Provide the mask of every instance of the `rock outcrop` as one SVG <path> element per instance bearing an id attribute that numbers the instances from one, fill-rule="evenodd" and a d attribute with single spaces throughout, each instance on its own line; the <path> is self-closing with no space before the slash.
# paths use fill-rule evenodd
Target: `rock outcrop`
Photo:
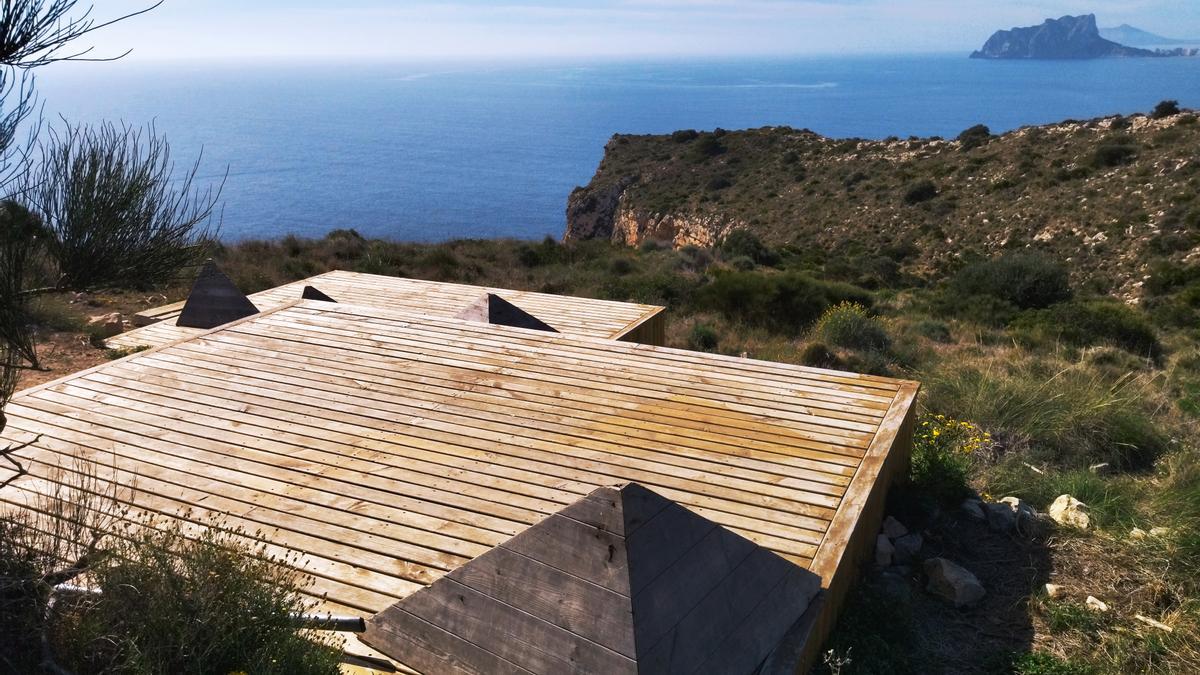
<path id="1" fill-rule="evenodd" d="M 972 53 L 971 58 L 984 59 L 1087 59 L 1117 57 L 1154 57 L 1168 54 L 1123 45 L 1101 37 L 1094 14 L 1078 16 L 1065 16 L 1059 19 L 1049 19 L 1039 26 L 1025 27 L 996 31 L 980 50 Z"/>

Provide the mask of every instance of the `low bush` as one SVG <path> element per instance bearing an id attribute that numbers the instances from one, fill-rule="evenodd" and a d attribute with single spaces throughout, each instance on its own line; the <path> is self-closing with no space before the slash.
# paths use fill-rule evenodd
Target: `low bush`
<path id="1" fill-rule="evenodd" d="M 1151 119 L 1161 119 L 1179 114 L 1181 111 L 1177 100 L 1163 100 L 1156 105 L 1151 114 Z"/>
<path id="2" fill-rule="evenodd" d="M 1097 168 L 1111 168 L 1127 164 L 1134 160 L 1138 154 L 1139 146 L 1134 138 L 1125 134 L 1115 134 L 1102 141 L 1096 148 L 1092 157 L 1092 165 Z"/>
<path id="3" fill-rule="evenodd" d="M 968 482 L 975 455 L 992 444 L 991 436 L 973 423 L 955 419 L 939 414 L 923 414 L 919 419 L 913 438 L 913 446 L 910 470 L 911 490 L 939 506 L 955 506 L 971 493 Z"/>
<path id="4" fill-rule="evenodd" d="M 988 296 L 1008 303 L 1017 308 L 1024 309 L 1043 308 L 1071 298 L 1071 291 L 1067 269 L 1060 263 L 1040 254 L 1019 252 L 1008 254 L 966 266 L 953 277 L 947 288 L 949 292 L 968 298 L 972 296 Z"/>
<path id="5" fill-rule="evenodd" d="M 891 339 L 879 319 L 870 315 L 862 305 L 854 302 L 842 302 L 825 310 L 812 329 L 811 335 L 813 339 L 844 348 L 865 351 L 885 351 L 891 346 Z"/>
<path id="6" fill-rule="evenodd" d="M 847 284 L 818 281 L 806 275 L 794 272 L 779 273 L 746 271 L 722 271 L 698 294 L 701 307 L 720 312 L 730 319 L 768 328 L 783 333 L 794 334 L 810 326 L 828 307 L 839 302 L 852 301 L 864 305 L 870 305 L 871 297 L 867 291 Z"/>
<path id="7" fill-rule="evenodd" d="M 927 179 L 923 179 L 911 184 L 907 187 L 903 197 L 904 202 L 909 205 L 915 205 L 935 198 L 938 194 L 938 189 L 934 183 Z"/>
<path id="8" fill-rule="evenodd" d="M 185 535 L 180 525 L 166 525 L 161 529 L 146 528 L 116 542 L 110 554 L 89 572 L 100 594 L 80 599 L 58 615 L 56 655 L 63 665 L 79 675 L 94 673 L 219 673 L 338 674 L 341 651 L 328 644 L 311 641 L 297 631 L 291 614 L 310 610 L 310 604 L 297 591 L 302 579 L 286 565 L 296 562 L 269 558 L 262 547 L 248 548 L 237 534 L 228 535 L 211 526 L 193 538 Z"/>
<path id="9" fill-rule="evenodd" d="M 1145 313 L 1113 300 L 1098 299 L 1086 301 L 1061 303 L 1047 309 L 1026 311 L 1013 322 L 1012 327 L 1019 338 L 1032 343 L 1059 342 L 1075 347 L 1085 347 L 1100 344 L 1111 344 L 1139 356 L 1159 361 L 1162 355 L 1162 346 Z"/>
<path id="10" fill-rule="evenodd" d="M 752 259 L 756 264 L 770 266 L 778 264 L 780 257 L 776 251 L 768 246 L 752 231 L 744 228 L 740 228 L 732 231 L 723 239 L 719 247 L 722 257 L 727 260 L 743 256 Z"/>
<path id="11" fill-rule="evenodd" d="M 831 369 L 837 369 L 843 366 L 843 362 L 827 345 L 817 342 L 812 342 L 805 345 L 801 350 L 799 354 L 799 360 L 801 364 L 812 367 Z"/>
<path id="12" fill-rule="evenodd" d="M 971 127 L 965 130 L 958 135 L 957 139 L 962 145 L 963 150 L 969 150 L 986 144 L 993 138 L 989 128 L 985 125 L 979 124 Z"/>
<path id="13" fill-rule="evenodd" d="M 912 325 L 913 332 L 932 341 L 940 343 L 948 343 L 952 342 L 953 338 L 949 325 L 944 321 L 936 319 L 921 319 Z"/>
<path id="14" fill-rule="evenodd" d="M 705 323 L 695 323 L 688 335 L 688 344 L 690 349 L 697 351 L 704 351 L 708 352 L 716 350 L 719 344 L 719 335 L 715 328 Z"/>

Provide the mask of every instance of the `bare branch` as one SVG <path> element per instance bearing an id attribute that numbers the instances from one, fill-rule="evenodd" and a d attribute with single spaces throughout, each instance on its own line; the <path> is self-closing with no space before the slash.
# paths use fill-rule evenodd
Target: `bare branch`
<path id="1" fill-rule="evenodd" d="M 94 4 L 72 17 L 79 0 L 3 0 L 3 15 L 0 19 L 0 64 L 21 68 L 33 68 L 60 61 L 84 60 L 93 61 L 107 61 L 121 58 L 130 52 L 110 57 L 87 57 L 93 48 L 89 47 L 73 52 L 63 52 L 68 46 L 88 34 L 116 23 L 148 12 L 160 6 L 164 0 L 160 0 L 145 8 L 99 23 L 93 16 Z"/>
<path id="2" fill-rule="evenodd" d="M 21 477 L 28 474 L 28 470 L 14 457 L 15 453 L 27 448 L 41 440 L 40 434 L 33 439 L 25 443 L 15 446 L 10 446 L 0 451 L 0 459 L 7 461 L 15 468 L 16 474 L 0 482 L 0 489 L 2 489 Z M 3 423 L 3 414 L 0 412 L 0 423 Z"/>

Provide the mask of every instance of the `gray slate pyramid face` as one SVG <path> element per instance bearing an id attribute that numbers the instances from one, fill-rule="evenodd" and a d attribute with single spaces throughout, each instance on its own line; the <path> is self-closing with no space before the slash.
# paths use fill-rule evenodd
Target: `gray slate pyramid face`
<path id="1" fill-rule="evenodd" d="M 336 302 L 334 299 L 313 286 L 305 286 L 300 297 L 305 300 L 312 300 L 328 302 Z"/>
<path id="2" fill-rule="evenodd" d="M 634 483 L 621 488 L 601 488 L 371 618 L 363 640 L 393 659 L 428 675 L 447 673 L 595 673 L 599 674 L 752 673 L 779 643 L 821 588 L 818 577 L 768 550 Z"/>
<path id="3" fill-rule="evenodd" d="M 470 321 L 552 332 L 559 332 L 544 322 L 506 300 L 492 293 L 488 293 L 484 297 L 470 305 L 456 316 L 457 318 Z"/>
<path id="4" fill-rule="evenodd" d="M 177 326 L 194 328 L 209 329 L 256 314 L 260 311 L 252 303 L 215 264 L 212 260 L 207 260 L 204 264 L 194 284 L 177 321 Z"/>

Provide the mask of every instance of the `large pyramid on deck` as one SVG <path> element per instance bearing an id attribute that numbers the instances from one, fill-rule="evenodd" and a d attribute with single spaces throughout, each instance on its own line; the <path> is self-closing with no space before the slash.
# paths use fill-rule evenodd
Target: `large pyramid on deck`
<path id="1" fill-rule="evenodd" d="M 770 551 L 635 483 L 616 488 L 601 488 L 370 618 L 363 640 L 395 660 L 428 675 L 444 673 L 597 673 L 612 674 L 705 673 L 752 674 L 798 619 L 821 587 L 818 577 Z"/>

